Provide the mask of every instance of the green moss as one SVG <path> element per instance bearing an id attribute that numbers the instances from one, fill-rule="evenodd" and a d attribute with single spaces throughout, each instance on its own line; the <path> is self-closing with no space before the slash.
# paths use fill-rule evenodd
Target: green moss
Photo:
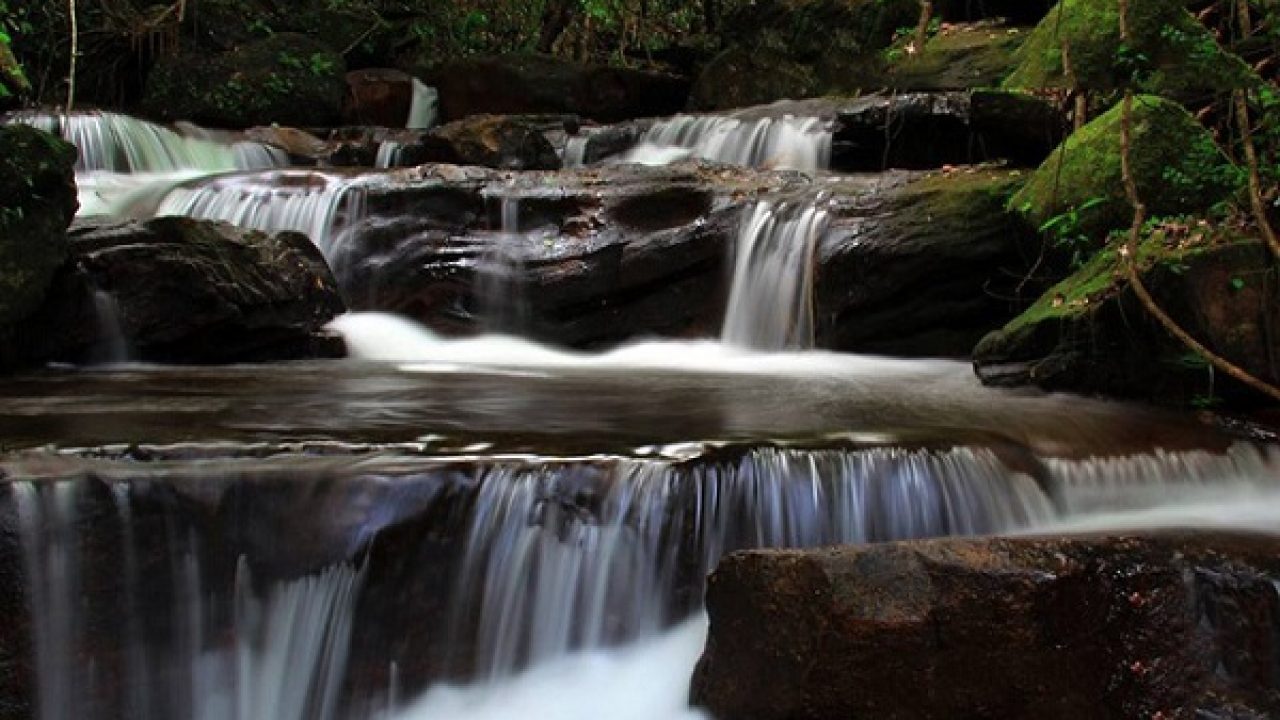
<path id="1" fill-rule="evenodd" d="M 1207 131 L 1179 104 L 1154 96 L 1138 96 L 1133 105 L 1131 159 L 1138 192 L 1153 215 L 1177 215 L 1203 210 L 1230 196 L 1239 186 L 1240 174 L 1216 146 Z M 1064 213 L 1091 204 L 1080 216 L 1077 230 L 1099 242 L 1109 231 L 1127 226 L 1133 214 L 1123 189 L 1120 152 L 1122 108 L 1118 105 L 1069 137 L 1035 173 L 1025 187 L 1011 199 L 1011 207 L 1026 214 L 1037 227 Z"/>
<path id="2" fill-rule="evenodd" d="M 934 35 L 918 51 L 908 52 L 909 38 L 892 48 L 888 79 L 894 87 L 913 90 L 954 89 L 997 86 L 1011 71 L 1015 63 L 1016 52 L 1026 38 L 1028 33 L 1020 29 L 986 24 L 956 26 Z"/>
<path id="3" fill-rule="evenodd" d="M 1062 0 L 1036 28 L 1017 55 L 1017 66 L 1004 83 L 1009 88 L 1079 87 L 1106 91 L 1127 85 L 1136 75 L 1141 91 L 1178 98 L 1250 84 L 1257 80 L 1250 69 L 1237 57 L 1221 49 L 1208 30 L 1186 11 L 1183 0 L 1144 0 L 1130 3 L 1131 46 L 1125 47 L 1120 38 L 1118 4 L 1113 0 Z M 1072 77 L 1066 77 L 1063 48 L 1068 48 Z"/>

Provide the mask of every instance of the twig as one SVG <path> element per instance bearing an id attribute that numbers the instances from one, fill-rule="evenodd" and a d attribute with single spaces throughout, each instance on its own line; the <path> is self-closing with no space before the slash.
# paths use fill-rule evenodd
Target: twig
<path id="1" fill-rule="evenodd" d="M 1248 172 L 1248 181 L 1250 202 L 1255 220 L 1267 244 L 1276 257 L 1280 259 L 1280 241 L 1270 223 L 1266 211 L 1263 200 L 1258 156 L 1253 141 L 1245 92 L 1243 88 L 1233 91 L 1237 126 L 1240 134 Z"/>

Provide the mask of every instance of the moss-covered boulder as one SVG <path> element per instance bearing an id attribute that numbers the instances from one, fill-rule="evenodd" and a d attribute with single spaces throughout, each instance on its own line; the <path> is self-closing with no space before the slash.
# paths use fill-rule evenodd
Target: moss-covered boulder
<path id="1" fill-rule="evenodd" d="M 1113 248 L 1102 251 L 1076 273 L 1046 292 L 1031 308 L 999 330 L 986 336 L 974 350 L 975 370 L 985 383 L 997 385 L 1036 385 L 1044 388 L 1143 399 L 1171 405 L 1208 405 L 1224 400 L 1233 404 L 1249 404 L 1260 400 L 1222 374 L 1213 372 L 1208 363 L 1166 332 L 1142 305 L 1128 283 L 1127 265 Z M 1271 383 L 1280 382 L 1280 339 L 1273 330 L 1280 326 L 1280 286 L 1275 265 L 1266 248 L 1256 240 L 1229 236 L 1202 223 L 1168 222 L 1155 227 L 1144 240 L 1138 260 L 1142 279 L 1160 307 L 1205 346 Z"/>
<path id="2" fill-rule="evenodd" d="M 771 49 L 795 61 L 806 63 L 820 62 L 834 56 L 878 50 L 889 45 L 897 28 L 916 25 L 920 12 L 919 0 L 756 0 L 746 3 L 736 3 L 727 10 L 722 20 L 721 34 L 729 42 L 756 49 Z"/>
<path id="3" fill-rule="evenodd" d="M 22 124 L 0 126 L 0 326 L 6 326 L 30 315 L 42 301 L 55 272 L 67 258 L 66 231 L 78 206 L 73 169 L 76 158 L 76 148 L 50 135 Z"/>
<path id="4" fill-rule="evenodd" d="M 1250 83 L 1252 74 L 1248 67 L 1237 57 L 1221 49 L 1210 32 L 1186 10 L 1186 0 L 1140 0 L 1128 3 L 1132 43 L 1121 42 L 1118 3 L 1113 0 L 1062 0 L 1036 28 L 1018 53 L 1018 65 L 1004 83 L 1010 88 L 1080 87 L 1098 90 L 1113 89 L 1127 84 L 1136 76 L 1143 91 L 1184 99 Z"/>
<path id="5" fill-rule="evenodd" d="M 1151 215 L 1174 215 L 1202 210 L 1226 198 L 1237 186 L 1239 175 L 1205 129 L 1179 104 L 1148 94 L 1136 97 L 1133 104 L 1131 161 L 1138 190 Z M 1070 136 L 1039 168 L 1028 183 L 1011 201 L 1013 207 L 1025 213 L 1037 227 L 1073 211 L 1071 233 L 1099 239 L 1112 230 L 1127 226 L 1132 214 L 1122 183 L 1121 160 L 1122 105 L 1118 105 Z"/>
<path id="6" fill-rule="evenodd" d="M 705 66 L 693 85 L 689 105 L 692 110 L 724 110 L 768 103 L 785 98 L 805 98 L 820 94 L 820 84 L 813 67 L 789 59 L 783 54 L 773 51 L 734 46 L 717 55 Z"/>
<path id="7" fill-rule="evenodd" d="M 157 117 L 170 120 L 185 119 L 213 126 L 238 128 L 275 123 L 308 127 L 332 125 L 340 122 L 342 105 L 346 89 L 344 60 L 338 54 L 319 41 L 300 34 L 280 33 L 263 40 L 248 43 L 224 53 L 188 52 L 160 61 L 149 77 L 143 104 L 146 111 Z"/>
<path id="8" fill-rule="evenodd" d="M 1016 52 L 1028 35 L 1025 29 L 990 23 L 946 26 L 929 38 L 922 48 L 916 48 L 911 39 L 903 39 L 886 53 L 889 66 L 886 72 L 886 84 L 902 90 L 950 90 L 998 86 L 1014 68 Z"/>

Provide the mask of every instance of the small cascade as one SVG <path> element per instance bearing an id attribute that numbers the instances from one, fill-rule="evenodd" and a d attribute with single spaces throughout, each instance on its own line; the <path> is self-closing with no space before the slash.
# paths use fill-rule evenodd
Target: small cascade
<path id="1" fill-rule="evenodd" d="M 192 182 L 172 189 L 159 203 L 156 215 L 175 215 L 226 221 L 244 227 L 268 232 L 293 231 L 304 233 L 328 256 L 342 231 L 365 215 L 365 178 L 298 170 L 283 170 L 249 175 L 225 176 Z"/>
<path id="2" fill-rule="evenodd" d="M 120 306 L 114 295 L 99 288 L 93 290 L 93 304 L 98 336 L 91 358 L 93 362 L 101 364 L 115 364 L 127 362 L 132 359 L 131 346 L 125 330 Z"/>
<path id="3" fill-rule="evenodd" d="M 690 156 L 712 161 L 745 166 L 796 170 L 810 172 L 829 167 L 832 139 L 831 124 L 821 118 L 788 116 L 748 120 L 727 116 L 680 115 L 655 124 L 647 131 L 637 146 L 623 156 L 623 162 L 658 165 L 667 164 Z"/>
<path id="4" fill-rule="evenodd" d="M 815 254 L 818 242 L 827 228 L 829 215 L 815 203 L 794 203 L 760 201 L 743 217 L 734 250 L 732 284 L 721 335 L 723 342 L 739 346 L 767 350 L 813 347 L 813 305 Z"/>
<path id="5" fill-rule="evenodd" d="M 10 485 L 20 526 L 34 647 L 36 719 L 55 720 L 128 717 L 134 720 L 266 720 L 336 720 L 361 574 L 349 565 L 337 565 L 312 576 L 273 585 L 261 596 L 255 594 L 247 566 L 242 559 L 231 591 L 233 614 L 229 627 L 221 625 L 219 590 L 206 587 L 195 533 L 173 527 L 178 543 L 170 549 L 170 618 L 151 617 L 157 598 L 141 596 L 157 567 L 144 570 L 139 555 L 154 555 L 154 548 L 139 547 L 127 486 L 113 487 L 120 536 L 121 576 L 104 579 L 104 568 L 90 567 L 92 543 L 101 542 L 101 518 L 79 513 L 83 484 L 72 481 L 42 483 L 21 482 Z M 125 657 L 97 656 L 105 637 L 118 632 Z M 104 698 L 119 704 L 120 714 L 113 714 Z M 165 627 L 163 642 L 157 645 L 155 631 Z"/>
<path id="6" fill-rule="evenodd" d="M 567 169 L 581 168 L 585 166 L 585 158 L 589 140 L 589 136 L 585 134 L 579 134 L 568 137 L 562 155 L 562 166 Z"/>
<path id="7" fill-rule="evenodd" d="M 530 312 L 523 282 L 526 236 L 521 232 L 519 212 L 520 198 L 513 194 L 498 195 L 500 210 L 499 233 L 478 260 L 476 268 L 476 296 L 479 302 L 479 312 L 487 329 L 497 332 L 517 333 L 528 324 Z"/>
<path id="8" fill-rule="evenodd" d="M 426 85 L 415 78 L 412 82 L 413 91 L 411 105 L 405 128 L 421 130 L 429 129 L 436 124 L 438 117 L 439 94 L 435 88 Z"/>
<path id="9" fill-rule="evenodd" d="M 208 173 L 272 168 L 287 165 L 287 158 L 282 151 L 259 143 L 241 141 L 215 140 L 213 135 L 196 132 L 204 137 L 185 136 L 165 127 L 117 113 L 94 112 L 63 115 L 41 113 L 20 113 L 9 116 L 7 121 L 25 123 L 62 137 L 79 148 L 78 172 L 103 171 L 117 173 L 171 173 L 183 171 L 199 171 Z"/>
<path id="10" fill-rule="evenodd" d="M 375 160 L 375 168 L 380 169 L 388 169 L 398 167 L 403 152 L 404 144 L 398 141 L 392 140 L 384 140 L 379 144 Z"/>

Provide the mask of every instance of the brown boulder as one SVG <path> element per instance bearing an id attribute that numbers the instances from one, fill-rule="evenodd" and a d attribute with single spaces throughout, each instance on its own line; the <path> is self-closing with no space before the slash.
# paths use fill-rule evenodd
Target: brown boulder
<path id="1" fill-rule="evenodd" d="M 370 125 L 386 127 L 404 127 L 412 105 L 413 95 L 413 78 L 406 73 L 392 69 L 363 69 L 346 73 L 347 92 L 343 104 L 343 120 L 349 125 Z"/>
<path id="2" fill-rule="evenodd" d="M 1273 717 L 1280 708 L 1280 599 L 1273 584 L 1280 578 L 1280 543 L 1271 538 L 1191 533 L 1171 533 L 1129 537 L 944 540 L 809 551 L 753 551 L 730 555 L 709 579 L 707 603 L 711 624 L 706 650 L 695 672 L 691 697 L 723 720 L 986 718 L 1114 718 Z"/>

